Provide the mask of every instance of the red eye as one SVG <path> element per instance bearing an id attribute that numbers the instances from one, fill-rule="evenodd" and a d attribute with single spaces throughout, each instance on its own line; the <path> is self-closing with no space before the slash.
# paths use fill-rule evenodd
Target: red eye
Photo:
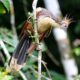
<path id="1" fill-rule="evenodd" d="M 67 28 L 69 26 L 66 25 L 63 27 Z"/>
<path id="2" fill-rule="evenodd" d="M 63 26 L 67 29 L 69 27 L 67 26 Z"/>

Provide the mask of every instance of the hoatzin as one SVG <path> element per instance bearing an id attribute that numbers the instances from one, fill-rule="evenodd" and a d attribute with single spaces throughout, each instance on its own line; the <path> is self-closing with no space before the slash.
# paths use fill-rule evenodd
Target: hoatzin
<path id="1" fill-rule="evenodd" d="M 33 22 L 29 20 L 31 17 L 26 21 L 24 22 L 26 23 L 24 23 L 22 31 L 20 35 L 21 36 L 20 41 L 15 50 L 9 62 L 9 64 L 10 68 L 15 70 L 18 71 L 22 68 L 23 64 L 25 63 L 27 58 L 29 54 L 29 53 L 33 52 L 33 51 L 37 46 L 37 45 L 34 41 L 33 43 L 33 38 L 29 37 L 32 36 L 34 36 L 34 27 L 32 26 L 34 26 Z M 54 27 L 59 27 L 68 26 L 70 22 L 70 20 L 66 18 L 65 18 L 62 20 L 61 20 L 57 18 L 52 14 L 50 13 L 52 12 L 50 12 L 44 8 L 38 7 L 36 10 L 36 15 L 38 28 L 39 40 L 42 41 L 47 33 Z"/>

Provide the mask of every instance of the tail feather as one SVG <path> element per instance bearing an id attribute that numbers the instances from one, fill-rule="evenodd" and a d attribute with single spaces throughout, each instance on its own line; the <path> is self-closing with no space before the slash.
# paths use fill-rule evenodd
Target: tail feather
<path id="1" fill-rule="evenodd" d="M 11 58 L 9 64 L 11 69 L 15 69 L 15 70 L 19 71 L 25 62 L 27 58 L 28 54 L 27 51 L 30 46 L 31 42 L 31 39 L 25 34 L 24 34 L 19 43 Z"/>
<path id="2" fill-rule="evenodd" d="M 16 49 L 13 54 L 14 59 L 15 58 L 18 58 L 19 53 L 22 47 L 26 37 L 27 36 L 23 35 L 22 38 L 21 38 L 19 43 Z"/>
<path id="3" fill-rule="evenodd" d="M 28 49 L 30 45 L 28 44 L 30 44 L 30 40 L 26 39 L 24 42 L 19 54 L 17 62 L 19 64 L 23 64 L 25 62 L 25 58 L 28 56 L 27 53 L 27 49 Z"/>

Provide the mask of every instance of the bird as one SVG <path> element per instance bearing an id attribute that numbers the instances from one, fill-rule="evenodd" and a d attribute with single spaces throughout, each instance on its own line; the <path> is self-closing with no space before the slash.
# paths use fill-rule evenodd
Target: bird
<path id="1" fill-rule="evenodd" d="M 23 28 L 20 35 L 20 40 L 16 48 L 13 53 L 13 54 L 10 59 L 9 62 L 9 67 L 13 70 L 19 71 L 23 66 L 24 65 L 29 54 L 30 53 L 31 53 L 36 49 L 37 45 L 34 41 L 35 40 L 31 37 L 34 36 L 35 31 L 34 30 L 34 26 L 33 28 L 34 25 L 32 21 L 29 19 L 32 19 L 32 17 L 31 15 L 28 19 L 28 20 L 25 21 L 23 25 Z M 36 18 L 38 29 L 37 28 L 39 36 L 39 41 L 41 42 L 45 38 L 47 33 L 50 32 L 51 29 L 55 27 L 59 27 L 60 28 L 64 23 L 64 26 L 68 25 L 67 26 L 70 24 L 70 20 L 66 18 L 62 19 L 59 19 L 54 16 L 50 11 L 44 8 L 40 7 L 36 8 Z"/>

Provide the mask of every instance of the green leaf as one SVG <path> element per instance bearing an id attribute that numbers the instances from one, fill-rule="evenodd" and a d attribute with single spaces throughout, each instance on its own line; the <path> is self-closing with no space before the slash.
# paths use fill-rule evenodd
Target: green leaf
<path id="1" fill-rule="evenodd" d="M 0 1 L 0 14 L 5 14 L 6 12 L 6 11 L 2 3 Z"/>
<path id="2" fill-rule="evenodd" d="M 51 80 L 66 80 L 64 75 L 62 75 L 54 71 L 50 71 L 50 73 L 53 79 Z"/>
<path id="3" fill-rule="evenodd" d="M 13 39 L 13 35 L 11 31 L 11 30 L 8 29 L 4 27 L 0 27 L 0 37 L 5 43 L 7 50 L 11 53 L 14 51 L 15 47 L 15 45 Z"/>
<path id="4" fill-rule="evenodd" d="M 3 11 L 0 13 L 6 13 L 7 10 L 9 13 L 10 8 L 10 5 L 8 0 L 1 0 L 0 3 L 0 11 Z"/>
<path id="5" fill-rule="evenodd" d="M 79 56 L 80 54 L 80 48 L 76 48 L 75 47 L 74 52 L 76 55 L 77 56 Z"/>

